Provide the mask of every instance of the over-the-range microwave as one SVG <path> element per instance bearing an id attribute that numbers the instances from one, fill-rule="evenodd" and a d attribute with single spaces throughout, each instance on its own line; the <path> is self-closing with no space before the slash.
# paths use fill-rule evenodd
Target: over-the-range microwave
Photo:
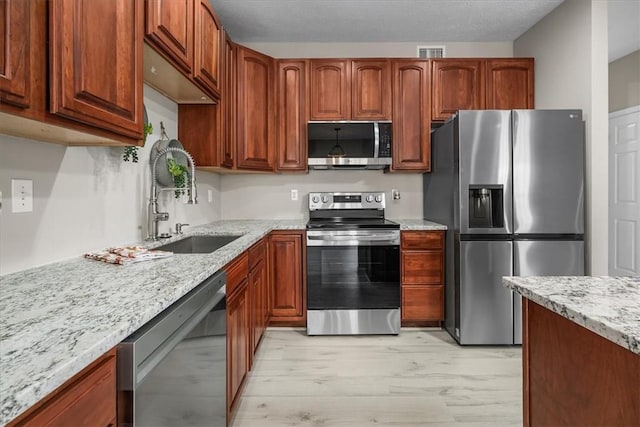
<path id="1" fill-rule="evenodd" d="M 382 169 L 392 164 L 392 123 L 380 121 L 310 121 L 308 125 L 308 165 L 310 169 Z"/>

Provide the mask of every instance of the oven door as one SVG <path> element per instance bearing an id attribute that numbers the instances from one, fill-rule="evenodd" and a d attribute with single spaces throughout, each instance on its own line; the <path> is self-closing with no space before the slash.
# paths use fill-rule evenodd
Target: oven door
<path id="1" fill-rule="evenodd" d="M 399 230 L 308 230 L 307 235 L 307 304 L 309 310 L 354 310 L 377 309 L 398 309 L 400 305 L 400 282 Z"/>

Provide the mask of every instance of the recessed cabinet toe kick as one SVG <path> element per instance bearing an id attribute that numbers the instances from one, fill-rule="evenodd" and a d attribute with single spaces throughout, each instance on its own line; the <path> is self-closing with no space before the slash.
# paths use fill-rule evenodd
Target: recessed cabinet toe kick
<path id="1" fill-rule="evenodd" d="M 400 258 L 399 254 L 400 236 L 399 225 L 384 219 L 384 193 L 311 193 L 309 197 L 310 209 L 310 219 L 307 232 L 307 335 L 399 334 L 400 329 Z"/>
<path id="2" fill-rule="evenodd" d="M 226 422 L 226 301 L 225 293 L 226 274 L 222 272 L 213 275 L 121 343 L 118 347 L 118 426 L 152 426 L 156 427 L 181 425 L 187 418 L 192 425 L 225 426 Z"/>

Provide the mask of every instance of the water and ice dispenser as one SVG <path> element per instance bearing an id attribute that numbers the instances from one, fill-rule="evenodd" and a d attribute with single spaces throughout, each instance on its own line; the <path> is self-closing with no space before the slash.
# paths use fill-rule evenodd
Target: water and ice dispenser
<path id="1" fill-rule="evenodd" d="M 504 227 L 503 201 L 503 185 L 469 185 L 469 228 L 500 228 Z"/>

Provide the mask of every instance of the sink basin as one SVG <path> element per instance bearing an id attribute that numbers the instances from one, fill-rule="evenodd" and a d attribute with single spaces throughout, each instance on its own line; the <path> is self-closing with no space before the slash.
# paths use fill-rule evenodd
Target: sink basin
<path id="1" fill-rule="evenodd" d="M 172 242 L 154 249 L 166 251 L 170 251 L 177 254 L 191 254 L 210 253 L 232 242 L 242 236 L 239 235 L 197 235 L 195 236 L 190 236 L 178 241 Z"/>

